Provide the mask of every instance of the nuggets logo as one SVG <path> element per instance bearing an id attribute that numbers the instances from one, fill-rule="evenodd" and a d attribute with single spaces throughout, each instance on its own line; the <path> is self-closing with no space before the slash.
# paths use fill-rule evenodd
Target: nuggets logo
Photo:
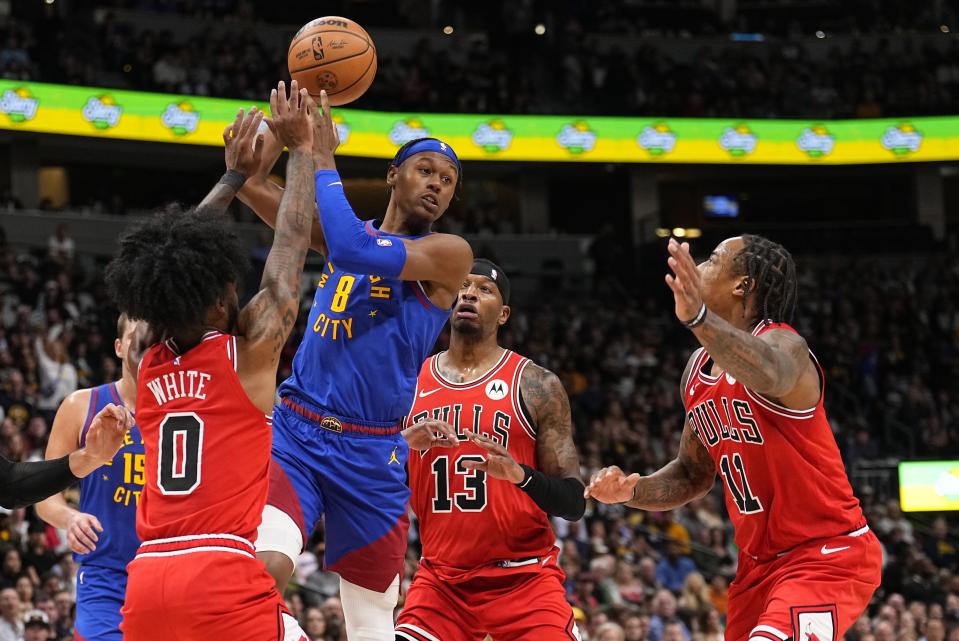
<path id="1" fill-rule="evenodd" d="M 350 133 L 350 128 L 342 116 L 335 112 L 332 116 L 333 123 L 336 128 L 339 140 L 341 145 L 346 143 L 348 141 Z"/>
<path id="2" fill-rule="evenodd" d="M 746 124 L 740 124 L 733 127 L 727 127 L 720 138 L 719 142 L 720 146 L 724 149 L 732 156 L 737 158 L 746 156 L 754 152 L 758 141 L 757 137 Z"/>
<path id="3" fill-rule="evenodd" d="M 510 145 L 513 138 L 513 134 L 505 125 L 501 120 L 494 120 L 482 124 L 472 133 L 472 141 L 478 146 L 488 153 L 495 153 L 506 150 Z"/>
<path id="4" fill-rule="evenodd" d="M 331 71 L 324 71 L 316 75 L 316 82 L 320 89 L 331 91 L 337 87 L 338 83 L 337 75 Z"/>
<path id="5" fill-rule="evenodd" d="M 507 396 L 509 392 L 509 387 L 507 383 L 500 379 L 494 379 L 487 384 L 485 390 L 486 396 L 492 400 L 499 400 Z"/>
<path id="6" fill-rule="evenodd" d="M 9 89 L 5 90 L 0 98 L 0 112 L 5 113 L 9 118 L 12 123 L 19 124 L 34 119 L 39 106 L 39 100 L 33 97 L 29 90 L 21 87 L 22 88 Z"/>
<path id="7" fill-rule="evenodd" d="M 93 125 L 97 129 L 102 130 L 118 126 L 122 113 L 122 107 L 118 105 L 113 97 L 109 95 L 93 96 L 88 99 L 82 110 L 82 117 Z"/>
<path id="8" fill-rule="evenodd" d="M 673 151 L 676 141 L 676 136 L 666 123 L 654 123 L 643 128 L 637 139 L 637 144 L 651 155 L 656 156 L 664 155 Z"/>
<path id="9" fill-rule="evenodd" d="M 802 130 L 796 142 L 799 149 L 808 155 L 808 157 L 814 159 L 821 158 L 828 155 L 833 151 L 835 140 L 832 134 L 822 125 L 813 125 Z"/>
<path id="10" fill-rule="evenodd" d="M 577 121 L 573 123 L 565 125 L 556 137 L 557 143 L 572 154 L 579 154 L 592 151 L 596 145 L 597 136 L 585 121 Z"/>
<path id="11" fill-rule="evenodd" d="M 389 139 L 395 145 L 400 146 L 414 139 L 426 137 L 430 136 L 430 130 L 417 118 L 411 118 L 406 120 L 396 122 L 389 133 Z"/>
<path id="12" fill-rule="evenodd" d="M 327 416 L 322 419 L 320 424 L 321 428 L 338 433 L 342 431 L 342 425 L 340 421 L 336 418 L 331 416 Z"/>
<path id="13" fill-rule="evenodd" d="M 167 106 L 161 117 L 162 124 L 169 129 L 176 136 L 182 136 L 192 133 L 196 130 L 199 120 L 199 113 L 195 111 L 191 103 L 185 101 L 178 103 L 172 103 Z"/>
<path id="14" fill-rule="evenodd" d="M 922 134 L 910 123 L 902 123 L 894 127 L 888 127 L 881 139 L 881 145 L 899 158 L 918 151 L 922 141 Z"/>

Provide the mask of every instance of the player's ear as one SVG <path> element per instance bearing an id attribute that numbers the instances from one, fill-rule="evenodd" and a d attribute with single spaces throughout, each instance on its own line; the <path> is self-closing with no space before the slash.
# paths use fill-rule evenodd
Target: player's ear
<path id="1" fill-rule="evenodd" d="M 500 315 L 497 322 L 499 326 L 505 325 L 509 317 L 511 312 L 511 308 L 507 305 L 503 305 L 500 312 Z"/>
<path id="2" fill-rule="evenodd" d="M 114 345 L 115 353 L 116 357 L 122 359 L 123 357 L 121 352 L 122 344 L 121 340 L 118 338 L 114 340 Z"/>
<path id="3" fill-rule="evenodd" d="M 744 298 L 747 294 L 751 292 L 754 286 L 752 280 L 747 276 L 742 276 L 736 279 L 732 295 L 738 298 Z"/>
<path id="4" fill-rule="evenodd" d="M 386 179 L 388 187 L 391 189 L 395 188 L 396 178 L 399 170 L 397 166 L 391 165 L 388 170 Z"/>

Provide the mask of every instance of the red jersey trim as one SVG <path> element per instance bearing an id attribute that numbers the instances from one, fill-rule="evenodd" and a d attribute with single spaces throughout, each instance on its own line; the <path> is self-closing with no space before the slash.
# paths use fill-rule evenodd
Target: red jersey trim
<path id="1" fill-rule="evenodd" d="M 526 433 L 535 441 L 536 439 L 536 432 L 535 428 L 527 419 L 520 400 L 522 376 L 531 359 L 524 357 L 520 357 L 522 362 L 515 368 L 512 384 L 511 403 L 514 415 L 517 416 Z"/>
<path id="2" fill-rule="evenodd" d="M 696 374 L 700 371 L 704 363 L 705 358 L 708 358 L 705 348 L 701 347 L 694 352 L 692 369 L 685 385 L 684 392 L 683 402 L 685 406 L 685 399 L 690 393 L 690 389 L 695 383 L 697 376 Z"/>
<path id="3" fill-rule="evenodd" d="M 431 357 L 430 362 L 430 372 L 438 384 L 448 389 L 457 390 L 464 390 L 473 388 L 484 383 L 499 371 L 506 363 L 513 352 L 504 348 L 504 352 L 500 360 L 485 373 L 472 381 L 460 384 L 451 382 L 440 373 L 437 364 L 437 360 L 440 354 Z"/>

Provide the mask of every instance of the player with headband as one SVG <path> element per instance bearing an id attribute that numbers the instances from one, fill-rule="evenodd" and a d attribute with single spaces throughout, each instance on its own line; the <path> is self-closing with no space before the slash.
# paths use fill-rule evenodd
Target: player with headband
<path id="1" fill-rule="evenodd" d="M 431 226 L 447 209 L 463 173 L 452 147 L 434 138 L 413 140 L 399 149 L 385 176 L 392 193 L 382 222 L 360 221 L 346 198 L 333 156 L 339 142 L 326 97 L 322 95 L 323 115 L 315 119 L 313 152 L 318 218 L 314 221 L 313 248 L 326 254 L 327 262 L 318 284 L 305 335 L 294 358 L 292 375 L 281 384 L 274 419 L 273 461 L 269 495 L 257 541 L 258 554 L 283 591 L 306 540 L 323 513 L 326 517 L 325 566 L 341 575 L 341 597 L 350 641 L 393 638 L 393 617 L 405 555 L 408 528 L 406 462 L 410 446 L 418 450 L 459 444 L 450 426 L 432 421 L 403 430 L 403 419 L 412 404 L 418 373 L 448 318 L 473 260 L 471 248 L 462 237 L 431 232 Z M 240 196 L 268 223 L 274 218 L 280 190 L 253 176 Z M 263 167 L 268 171 L 277 153 L 274 147 Z"/>

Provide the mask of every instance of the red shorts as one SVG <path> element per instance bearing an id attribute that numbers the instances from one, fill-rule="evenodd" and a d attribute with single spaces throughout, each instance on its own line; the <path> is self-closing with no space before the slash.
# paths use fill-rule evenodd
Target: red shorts
<path id="1" fill-rule="evenodd" d="M 492 566 L 469 572 L 467 576 L 452 581 L 442 579 L 426 561 L 421 562 L 410 587 L 396 626 L 396 638 L 408 641 L 482 641 L 488 634 L 498 641 L 514 641 L 534 639 L 538 641 L 578 641 L 580 637 L 574 621 L 571 606 L 566 600 L 563 582 L 565 575 L 556 563 L 556 549 L 546 557 L 525 565 L 507 568 Z"/>
<path id="2" fill-rule="evenodd" d="M 229 639 L 233 641 L 309 641 L 287 608 L 264 564 L 255 558 L 252 545 L 237 538 L 209 539 L 192 538 L 184 541 L 143 543 L 136 557 L 128 566 L 128 583 L 121 627 L 125 641 L 208 641 L 212 639 Z"/>
<path id="3" fill-rule="evenodd" d="M 737 575 L 729 590 L 729 605 L 725 641 L 839 641 L 867 606 L 881 579 L 881 545 L 868 527 L 848 535 L 812 541 L 793 549 L 770 561 L 759 562 L 741 553 Z"/>

